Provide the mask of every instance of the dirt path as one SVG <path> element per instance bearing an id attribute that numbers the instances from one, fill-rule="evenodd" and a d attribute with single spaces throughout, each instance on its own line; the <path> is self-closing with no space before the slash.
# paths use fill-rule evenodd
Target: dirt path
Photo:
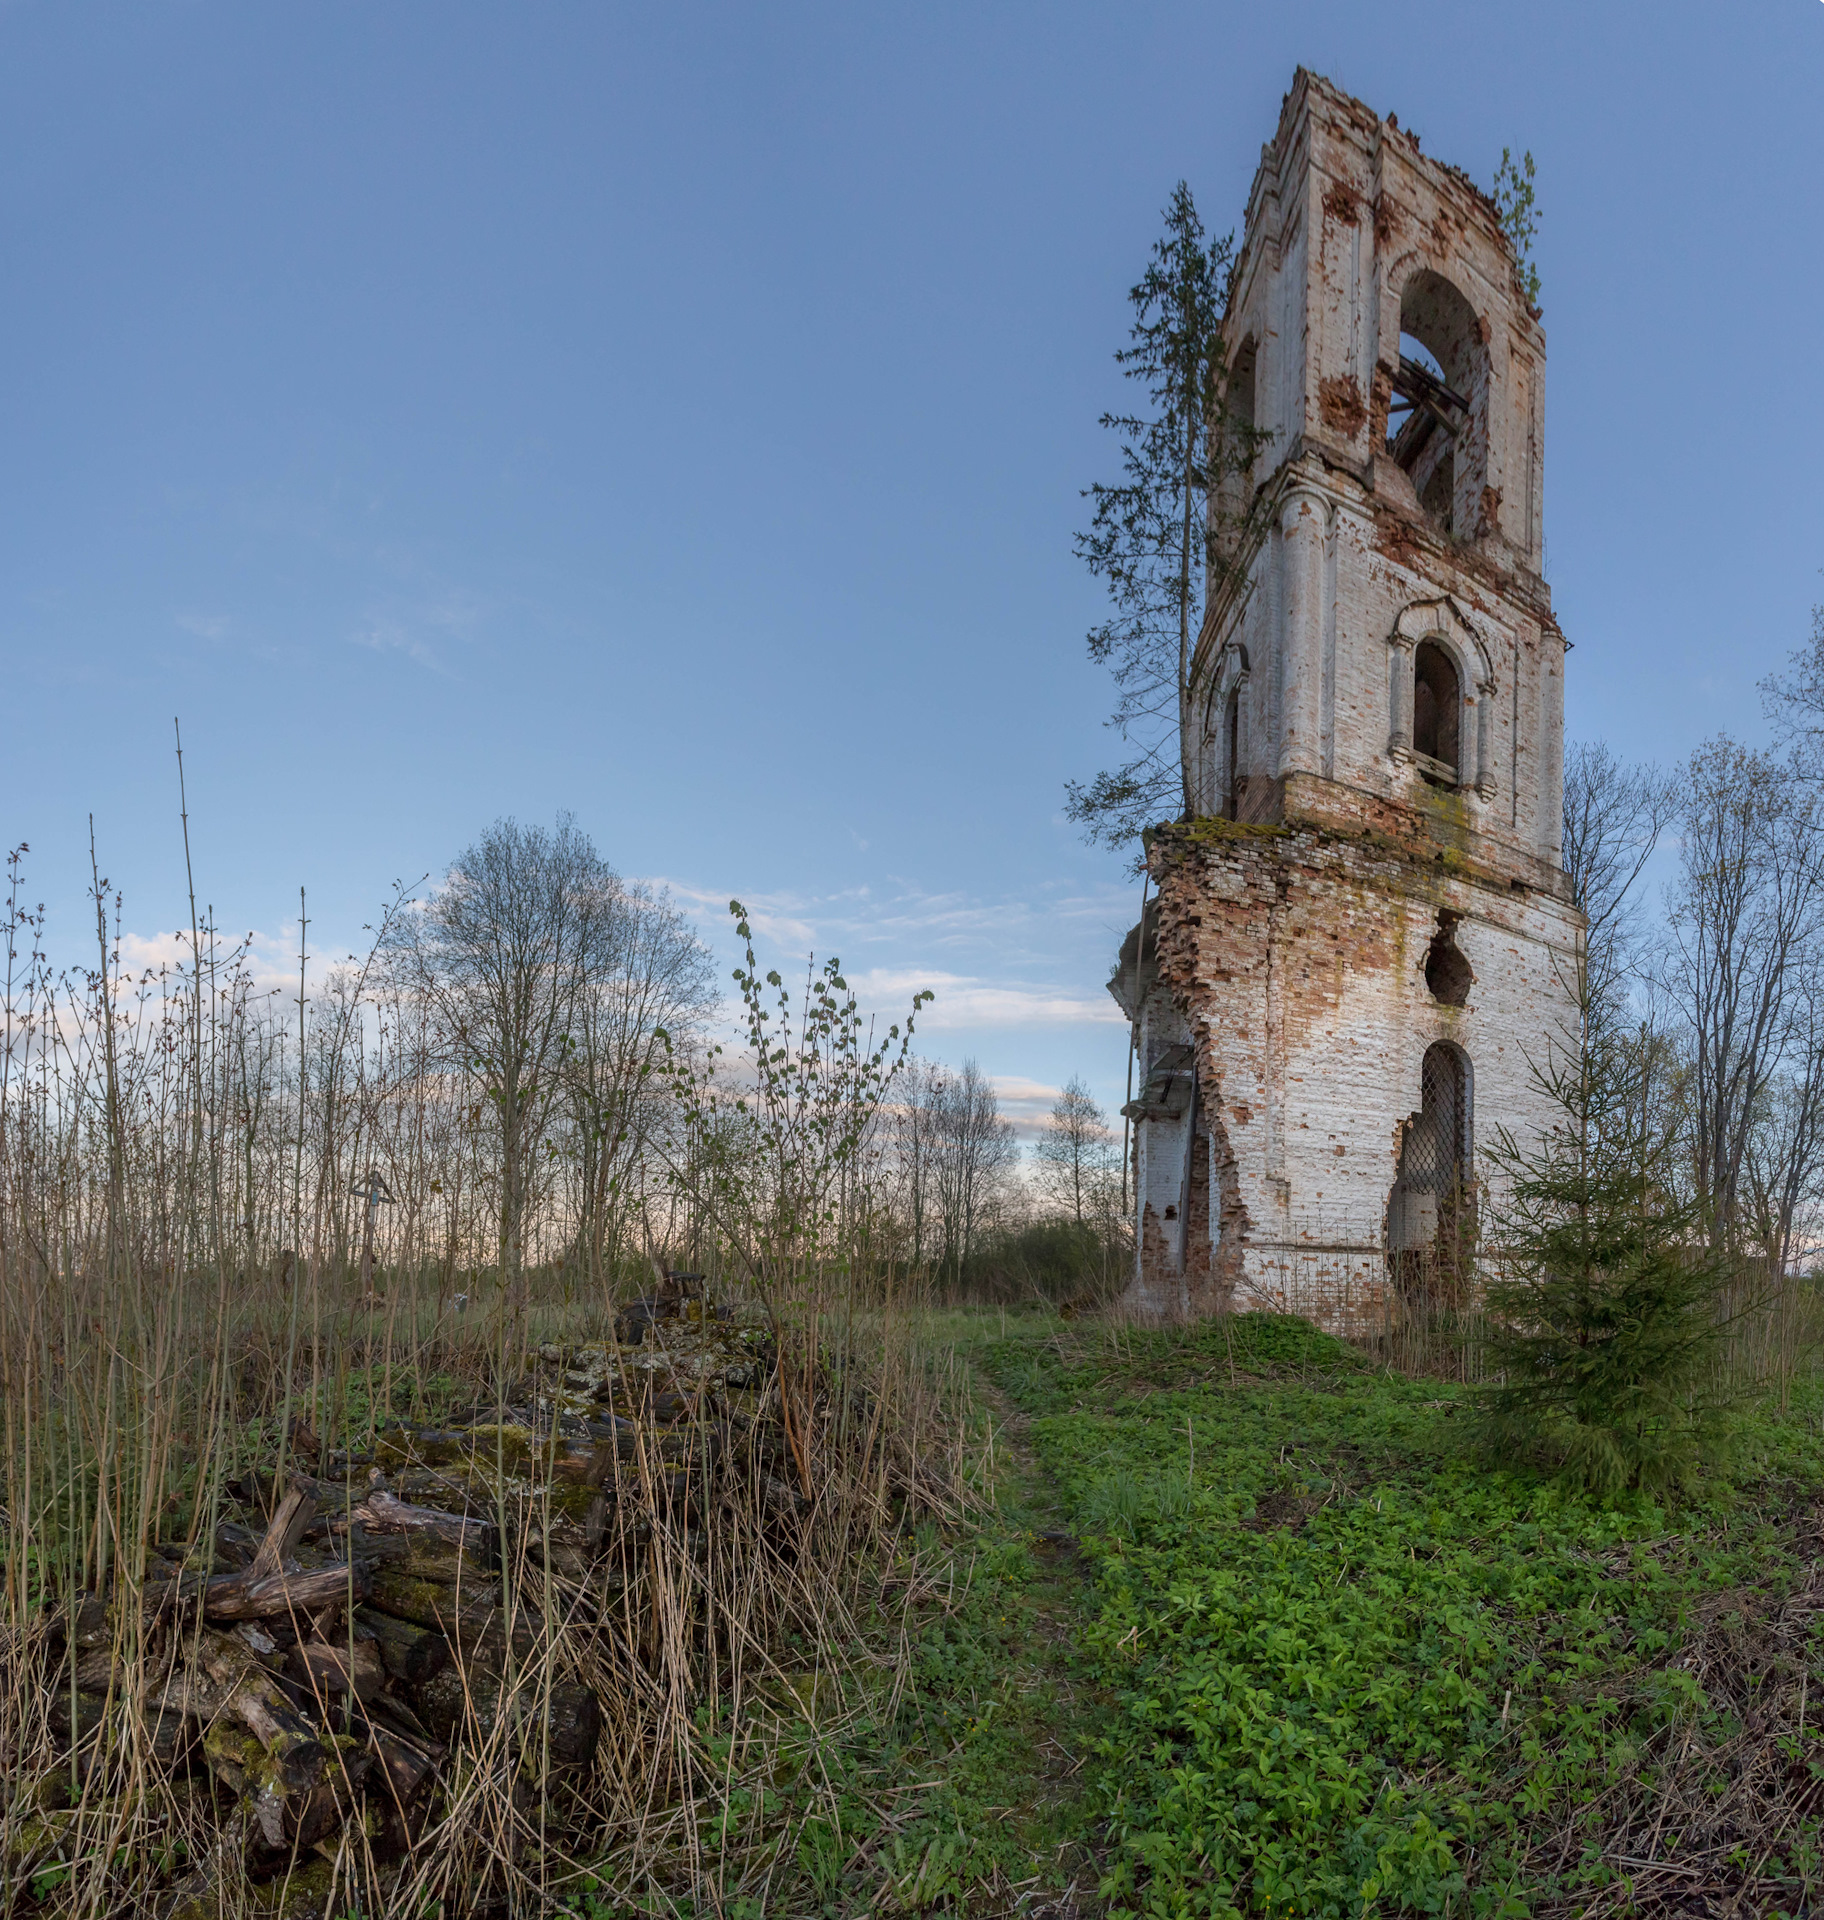
<path id="1" fill-rule="evenodd" d="M 997 1798 L 1009 1803 L 1003 1816 L 1034 1843 L 1037 1882 L 983 1886 L 968 1911 L 981 1920 L 1017 1915 L 1023 1920 L 1090 1920 L 1104 1910 L 1096 1892 L 1101 1873 L 1079 1811 L 1090 1744 L 1107 1709 L 1079 1669 L 1078 1636 L 1089 1605 L 1089 1571 L 1069 1530 L 1062 1500 L 1030 1441 L 1030 1419 L 978 1368 L 974 1368 L 973 1390 L 994 1419 L 999 1470 L 998 1509 L 1000 1524 L 1018 1537 L 1025 1565 L 1005 1589 L 1007 1605 L 1018 1610 L 1008 1650 L 1018 1661 L 1023 1726 L 1031 1735 L 1018 1777 L 1005 1779 Z"/>

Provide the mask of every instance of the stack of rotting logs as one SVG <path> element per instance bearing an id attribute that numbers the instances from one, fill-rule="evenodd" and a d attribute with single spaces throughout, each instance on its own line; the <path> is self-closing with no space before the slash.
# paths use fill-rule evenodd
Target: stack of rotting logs
<path id="1" fill-rule="evenodd" d="M 510 1749 L 536 1755 L 539 1773 L 582 1776 L 596 1750 L 603 1708 L 594 1691 L 567 1675 L 560 1630 L 607 1620 L 637 1598 L 643 1544 L 655 1522 L 695 1525 L 744 1480 L 763 1513 L 797 1512 L 805 1503 L 792 1481 L 788 1423 L 781 1418 L 776 1347 L 763 1321 L 708 1308 L 695 1276 L 670 1276 L 656 1294 L 620 1312 L 613 1346 L 539 1349 L 537 1367 L 505 1396 L 437 1429 L 390 1424 L 365 1452 L 325 1453 L 304 1423 L 294 1421 L 285 1478 L 255 1469 L 229 1485 L 234 1504 L 215 1530 L 212 1554 L 161 1545 L 137 1591 L 82 1597 L 60 1616 L 61 1658 L 46 1716 L 81 1775 L 117 1743 L 107 1723 L 133 1704 L 118 1699 L 123 1604 L 137 1606 L 147 1685 L 137 1710 L 158 1765 L 202 1793 L 224 1823 L 239 1810 L 251 1879 L 292 1871 L 304 1849 L 332 1853 L 343 1825 L 358 1819 L 369 1858 L 408 1855 L 436 1816 L 455 1750 L 484 1751 L 503 1727 Z M 57 1819 L 37 1822 L 37 1843 L 15 1834 L 9 1868 L 39 1871 L 56 1854 Z"/>

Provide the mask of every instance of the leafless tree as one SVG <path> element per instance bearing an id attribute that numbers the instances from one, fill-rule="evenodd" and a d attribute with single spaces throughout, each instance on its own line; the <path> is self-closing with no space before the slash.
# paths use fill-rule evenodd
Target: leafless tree
<path id="1" fill-rule="evenodd" d="M 1686 1031 L 1692 1168 L 1716 1241 L 1738 1236 L 1742 1175 L 1757 1124 L 1767 1113 L 1770 1088 L 1809 1019 L 1805 944 L 1818 934 L 1824 905 L 1824 821 L 1818 793 L 1788 765 L 1720 738 L 1697 751 L 1689 766 L 1682 810 L 1680 871 L 1672 892 L 1664 958 L 1657 977 Z M 1763 1167 L 1763 1179 L 1777 1189 L 1785 1182 Z"/>
<path id="2" fill-rule="evenodd" d="M 569 815 L 560 815 L 553 831 L 501 819 L 458 857 L 421 912 L 400 915 L 389 942 L 390 958 L 438 1013 L 457 1062 L 477 1083 L 498 1147 L 498 1260 L 503 1285 L 522 1268 L 528 1194 L 537 1155 L 563 1090 L 578 1009 L 603 965 L 622 891 L 618 877 Z"/>
<path id="3" fill-rule="evenodd" d="M 1073 1075 L 1054 1104 L 1050 1118 L 1034 1147 L 1039 1185 L 1049 1200 L 1079 1228 L 1102 1223 L 1110 1211 L 1110 1192 L 1118 1177 L 1118 1150 L 1102 1110 L 1081 1078 Z"/>
<path id="4" fill-rule="evenodd" d="M 1764 708 L 1773 727 L 1776 740 L 1794 750 L 1796 764 L 1812 779 L 1824 774 L 1824 604 L 1812 609 L 1812 630 L 1809 643 L 1789 656 L 1787 670 L 1760 682 Z"/>
<path id="5" fill-rule="evenodd" d="M 616 1236 L 642 1160 L 647 1137 L 664 1103 L 655 1079 L 667 1033 L 674 1044 L 688 1045 L 715 1003 L 709 954 L 667 896 L 646 886 L 626 884 L 612 890 L 570 1022 L 565 1077 L 579 1184 L 577 1254 L 590 1281 L 600 1283 L 608 1242 Z"/>
<path id="6" fill-rule="evenodd" d="M 959 1280 L 982 1226 L 1016 1161 L 1018 1149 L 1012 1125 L 1001 1117 L 992 1084 L 973 1059 L 965 1061 L 960 1073 L 943 1078 L 936 1097 L 937 1191 L 942 1228 L 944 1263 Z"/>
<path id="7" fill-rule="evenodd" d="M 958 1073 L 922 1060 L 911 1063 L 896 1089 L 892 1128 L 903 1236 L 913 1261 L 959 1279 L 986 1223 L 1003 1209 L 1009 1176 L 1019 1157 L 1013 1126 L 1001 1117 L 992 1084 L 972 1059 Z"/>
<path id="8" fill-rule="evenodd" d="M 1789 1054 L 1789 1065 L 1775 1075 L 1765 1089 L 1744 1156 L 1742 1208 L 1744 1231 L 1753 1241 L 1771 1276 L 1789 1272 L 1799 1251 L 1814 1239 L 1824 1162 L 1824 1003 L 1808 990 Z"/>
<path id="9" fill-rule="evenodd" d="M 1636 967 L 1641 918 L 1638 884 L 1679 804 L 1677 780 L 1651 766 L 1627 765 L 1602 743 L 1578 742 L 1569 747 L 1565 762 L 1563 857 L 1575 900 L 1587 921 L 1583 974 L 1577 984 L 1586 1019 L 1599 1026 L 1611 1025 L 1621 1015 L 1627 984 Z"/>
<path id="10" fill-rule="evenodd" d="M 922 1269 L 935 1244 L 938 1229 L 939 1211 L 936 1198 L 940 1093 L 946 1078 L 943 1069 L 916 1057 L 909 1062 L 901 1078 L 890 1116 L 892 1162 L 896 1173 L 897 1205 L 906 1249 L 914 1268 Z"/>

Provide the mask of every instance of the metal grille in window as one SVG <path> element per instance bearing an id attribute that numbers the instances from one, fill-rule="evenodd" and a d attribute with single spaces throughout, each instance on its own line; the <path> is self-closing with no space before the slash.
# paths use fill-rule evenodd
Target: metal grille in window
<path id="1" fill-rule="evenodd" d="M 1467 1156 L 1462 1078 L 1458 1063 L 1446 1047 L 1432 1046 L 1423 1058 L 1421 1080 L 1422 1110 L 1407 1130 L 1401 1164 L 1401 1180 L 1408 1190 L 1438 1194 L 1450 1192 L 1459 1182 Z"/>

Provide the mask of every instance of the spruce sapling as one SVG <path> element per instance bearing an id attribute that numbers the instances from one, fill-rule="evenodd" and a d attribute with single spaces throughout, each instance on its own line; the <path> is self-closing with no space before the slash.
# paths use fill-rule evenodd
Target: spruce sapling
<path id="1" fill-rule="evenodd" d="M 1730 1265 L 1704 1239 L 1694 1203 L 1678 1198 L 1671 1175 L 1671 1138 L 1656 1122 L 1639 1063 L 1626 1039 L 1591 1036 L 1579 1052 L 1535 1073 L 1559 1115 L 1539 1142 L 1522 1147 L 1504 1130 L 1489 1157 L 1509 1185 L 1496 1232 L 1507 1273 L 1487 1287 L 1489 1384 L 1480 1393 L 1480 1438 L 1492 1459 L 1535 1458 L 1599 1496 L 1675 1487 L 1726 1456 L 1737 1396 L 1726 1391 L 1717 1362 L 1731 1320 L 1722 1303 Z"/>

